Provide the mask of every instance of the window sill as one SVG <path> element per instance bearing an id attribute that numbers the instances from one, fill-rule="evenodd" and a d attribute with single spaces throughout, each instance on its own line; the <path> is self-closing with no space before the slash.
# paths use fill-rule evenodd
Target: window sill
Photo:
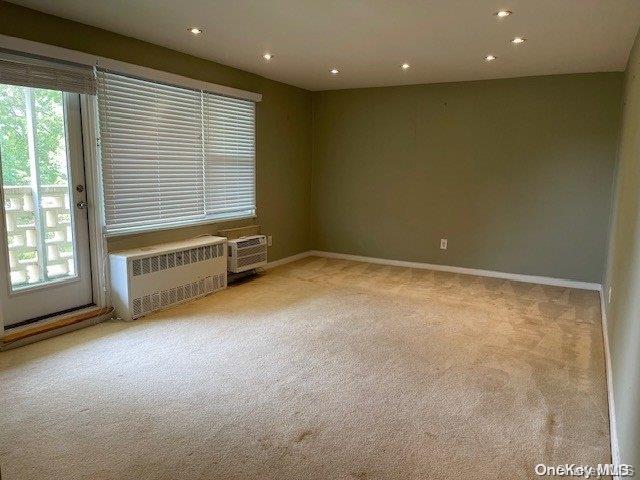
<path id="1" fill-rule="evenodd" d="M 115 232 L 104 232 L 104 238 L 112 238 L 125 237 L 131 235 L 149 233 L 167 230 L 171 230 L 206 225 L 210 225 L 246 219 L 254 219 L 258 217 L 256 213 L 249 215 L 244 215 L 225 217 L 212 219 L 212 218 L 195 221 L 176 223 L 146 227 L 136 227 Z"/>

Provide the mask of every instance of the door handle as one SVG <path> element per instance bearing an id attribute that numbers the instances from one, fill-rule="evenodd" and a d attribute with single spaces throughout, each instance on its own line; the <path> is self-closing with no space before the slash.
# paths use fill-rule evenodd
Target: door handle
<path id="1" fill-rule="evenodd" d="M 87 202 L 85 201 L 80 201 L 76 204 L 79 209 L 86 209 L 87 207 Z"/>

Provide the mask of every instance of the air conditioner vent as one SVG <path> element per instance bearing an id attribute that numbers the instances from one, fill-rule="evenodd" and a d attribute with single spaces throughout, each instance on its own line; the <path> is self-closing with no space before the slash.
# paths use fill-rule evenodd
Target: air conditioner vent
<path id="1" fill-rule="evenodd" d="M 260 267 L 265 266 L 267 262 L 267 247 L 266 236 L 262 235 L 258 235 L 251 237 L 247 237 L 235 240 L 229 240 L 228 245 L 229 249 L 228 266 L 228 271 L 236 273 L 242 272 Z"/>
<path id="2" fill-rule="evenodd" d="M 260 254 L 265 253 L 266 255 L 266 250 L 264 246 L 257 246 L 249 247 L 238 249 L 238 255 L 243 257 L 250 256 L 257 254 Z"/>
<path id="3" fill-rule="evenodd" d="M 239 268 L 243 268 L 252 265 L 260 264 L 266 261 L 267 256 L 266 252 L 262 252 L 254 255 L 249 256 L 245 256 L 238 258 L 237 264 Z M 256 267 L 251 267 L 254 268 Z"/>
<path id="4" fill-rule="evenodd" d="M 236 241 L 238 248 L 244 248 L 260 244 L 260 237 L 262 236 L 255 236 L 251 238 L 236 240 Z"/>

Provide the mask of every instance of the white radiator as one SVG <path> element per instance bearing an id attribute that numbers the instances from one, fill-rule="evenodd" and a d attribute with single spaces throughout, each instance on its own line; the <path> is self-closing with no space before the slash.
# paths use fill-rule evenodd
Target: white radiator
<path id="1" fill-rule="evenodd" d="M 168 243 L 139 249 L 110 253 L 111 298 L 117 313 L 123 320 L 132 320 L 148 314 L 225 288 L 227 284 L 227 247 L 226 238 L 207 236 L 179 242 Z"/>
<path id="2" fill-rule="evenodd" d="M 228 246 L 229 250 L 228 257 L 228 271 L 234 273 L 238 273 L 264 266 L 267 264 L 267 240 L 265 235 L 254 235 L 228 241 Z"/>

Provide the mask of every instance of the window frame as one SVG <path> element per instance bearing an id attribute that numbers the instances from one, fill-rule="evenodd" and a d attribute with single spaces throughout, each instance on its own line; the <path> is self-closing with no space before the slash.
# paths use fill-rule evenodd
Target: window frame
<path id="1" fill-rule="evenodd" d="M 253 219 L 257 218 L 257 212 L 253 214 L 228 217 L 219 217 L 213 218 L 211 217 L 200 220 L 167 223 L 162 225 L 156 225 L 141 227 L 132 227 L 109 232 L 109 231 L 103 228 L 103 235 L 107 238 L 114 238 L 127 236 L 140 233 L 147 233 L 191 227 L 205 225 L 210 225 L 238 220 Z"/>

